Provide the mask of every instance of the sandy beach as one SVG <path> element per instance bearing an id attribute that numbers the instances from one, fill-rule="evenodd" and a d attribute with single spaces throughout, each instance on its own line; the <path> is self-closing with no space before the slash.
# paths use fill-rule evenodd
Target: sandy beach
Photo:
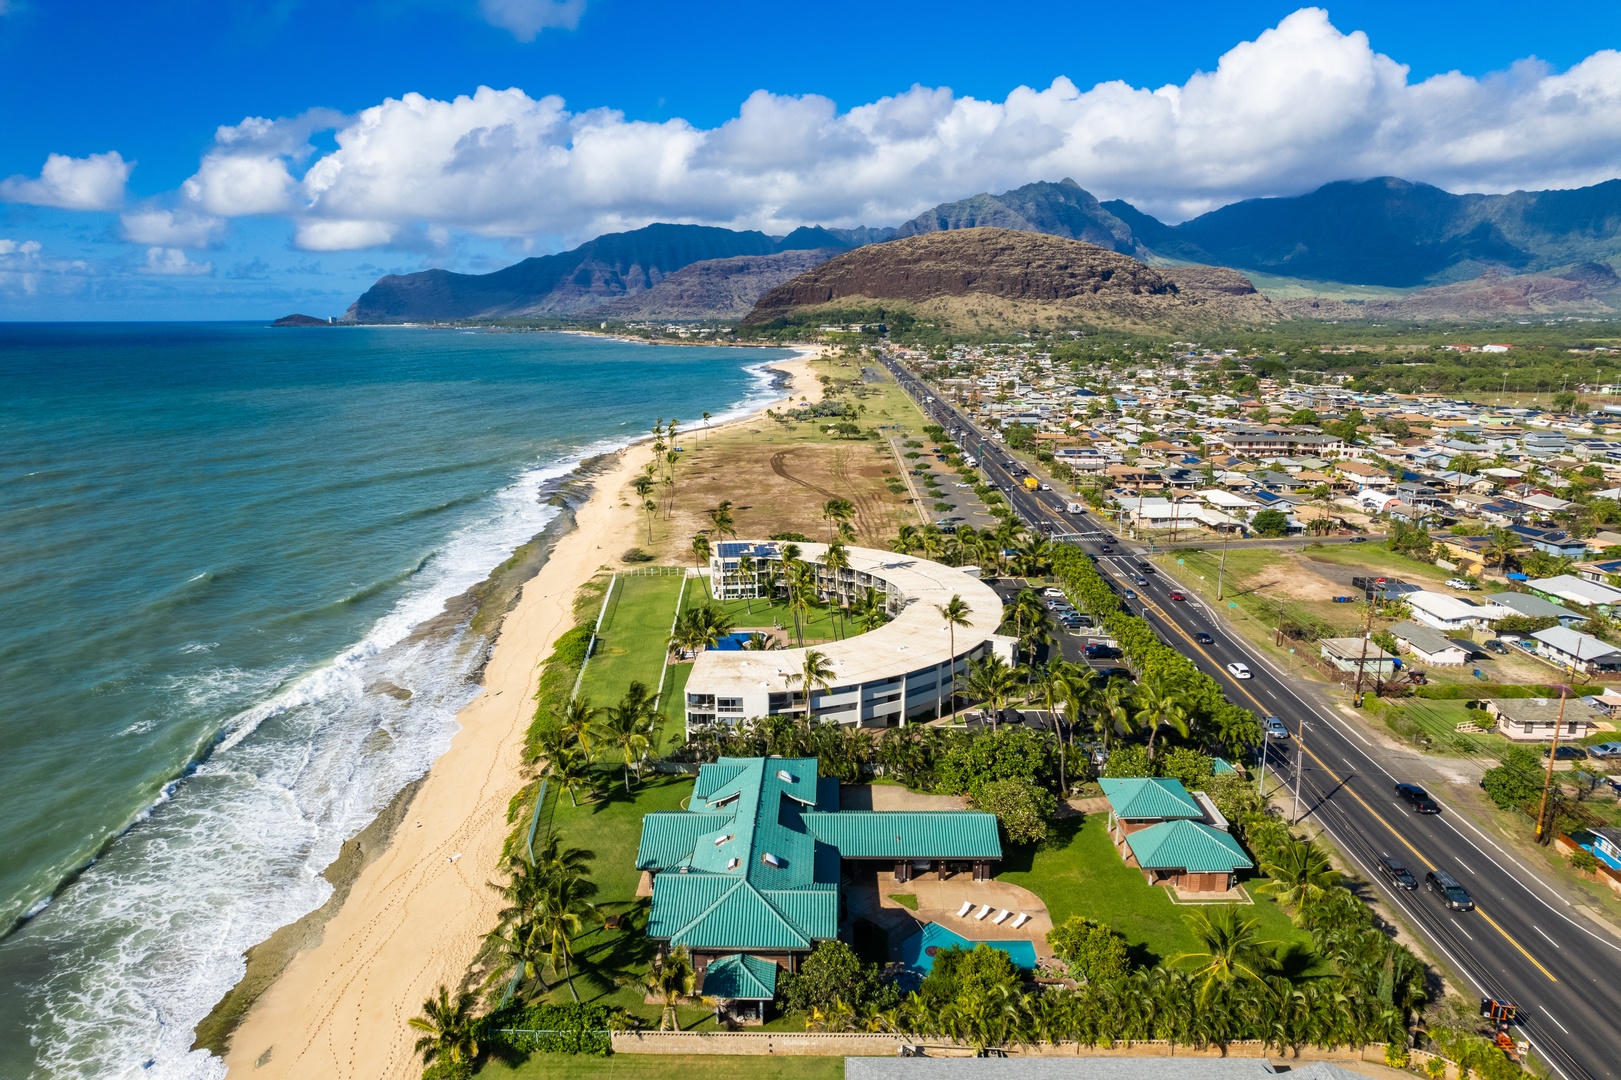
<path id="1" fill-rule="evenodd" d="M 363 868 L 315 944 L 297 954 L 242 1019 L 225 1058 L 230 1075 L 308 1080 L 415 1077 L 420 1069 L 406 1023 L 440 984 L 457 986 L 495 920 L 499 897 L 489 886 L 509 827 L 506 818 L 508 802 L 526 781 L 520 750 L 532 713 L 538 668 L 558 635 L 573 626 L 573 599 L 580 586 L 636 542 L 641 526 L 638 512 L 622 495 L 650 455 L 650 443 L 642 442 L 620 453 L 617 462 L 597 477 L 590 498 L 576 510 L 576 526 L 559 539 L 539 573 L 524 586 L 516 606 L 507 614 L 485 673 L 484 692 L 457 716 L 461 729 L 422 782 L 386 847 Z M 806 356 L 771 363 L 792 376 L 791 395 L 820 396 Z"/>

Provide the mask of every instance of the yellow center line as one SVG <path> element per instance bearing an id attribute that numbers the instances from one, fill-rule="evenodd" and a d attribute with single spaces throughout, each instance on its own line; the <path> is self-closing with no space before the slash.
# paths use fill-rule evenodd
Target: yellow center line
<path id="1" fill-rule="evenodd" d="M 1510 935 L 1493 919 L 1482 910 L 1477 904 L 1474 911 L 1486 921 L 1540 971 L 1554 983 L 1559 980 L 1516 940 Z"/>
<path id="2" fill-rule="evenodd" d="M 1306 754 L 1348 794 L 1354 799 L 1376 820 L 1381 824 L 1425 866 L 1433 870 L 1435 865 L 1411 843 L 1395 826 L 1379 813 L 1313 751 L 1302 748 L 1302 752 Z M 1483 919 L 1551 981 L 1558 982 L 1557 978 L 1522 945 L 1476 904 L 1475 910 Z M 1157 604 L 1147 597 L 1139 595 L 1142 602 L 1160 615 L 1162 620 L 1187 641 L 1188 645 L 1216 667 L 1222 666 Z M 1266 707 L 1240 683 L 1233 688 L 1250 700 L 1263 715 L 1267 714 Z"/>

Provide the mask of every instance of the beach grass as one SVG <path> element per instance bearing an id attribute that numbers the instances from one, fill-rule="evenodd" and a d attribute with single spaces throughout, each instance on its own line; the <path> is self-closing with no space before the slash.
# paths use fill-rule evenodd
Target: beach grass
<path id="1" fill-rule="evenodd" d="M 1104 923 L 1124 936 L 1132 949 L 1134 963 L 1165 961 L 1200 948 L 1184 917 L 1207 907 L 1175 904 L 1168 889 L 1147 884 L 1140 870 L 1126 866 L 1108 836 L 1106 815 L 1088 813 L 1083 819 L 1069 818 L 1055 822 L 1054 839 L 1039 849 L 1010 847 L 997 880 L 1028 888 L 1042 898 L 1056 926 L 1075 914 Z M 1268 896 L 1255 896 L 1253 885 L 1243 886 L 1255 904 L 1241 907 L 1243 914 L 1259 919 L 1261 940 L 1280 943 L 1275 948 L 1290 975 L 1315 975 L 1321 966 L 1313 950 L 1309 934 L 1294 926 L 1286 913 Z"/>
<path id="2" fill-rule="evenodd" d="M 536 1054 L 516 1066 L 495 1062 L 482 1069 L 480 1075 L 497 1080 L 664 1080 L 669 1077 L 689 1077 L 700 1080 L 843 1080 L 845 1058 L 838 1056 L 760 1056 L 617 1054 L 602 1058 L 559 1054 Z"/>

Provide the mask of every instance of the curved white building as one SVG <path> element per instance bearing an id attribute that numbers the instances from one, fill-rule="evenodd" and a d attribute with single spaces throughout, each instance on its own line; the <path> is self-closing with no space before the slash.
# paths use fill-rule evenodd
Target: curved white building
<path id="1" fill-rule="evenodd" d="M 877 629 L 838 641 L 774 651 L 706 650 L 697 655 L 686 689 L 686 728 L 717 722 L 730 723 L 768 715 L 800 715 L 865 727 L 896 726 L 907 720 L 932 719 L 949 706 L 952 666 L 960 676 L 969 661 L 995 652 L 1011 662 L 1015 641 L 996 632 L 1002 621 L 1003 603 L 991 587 L 962 570 L 913 556 L 859 547 L 845 548 L 850 566 L 833 574 L 819 563 L 828 545 L 799 543 L 800 557 L 814 567 L 821 594 L 852 596 L 872 587 L 885 595 L 892 620 Z M 781 542 L 718 542 L 711 558 L 710 590 L 717 600 L 765 594 L 760 583 L 771 576 L 757 571 L 783 559 Z M 808 702 L 797 677 L 809 648 L 822 652 L 835 672 L 829 689 L 813 691 Z M 950 630 L 937 609 L 958 595 L 969 608 L 968 625 Z"/>

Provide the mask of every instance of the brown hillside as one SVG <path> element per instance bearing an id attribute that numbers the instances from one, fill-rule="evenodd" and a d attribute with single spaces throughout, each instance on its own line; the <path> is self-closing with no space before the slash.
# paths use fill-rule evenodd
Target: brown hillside
<path id="1" fill-rule="evenodd" d="M 613 300 L 589 314 L 621 319 L 740 319 L 748 313 L 764 293 L 823 262 L 835 253 L 831 249 L 785 251 L 778 254 L 707 260 L 687 265 L 662 279 L 650 289 Z"/>
<path id="2" fill-rule="evenodd" d="M 1074 321 L 1161 326 L 1191 323 L 1272 321 L 1279 316 L 1269 303 L 1237 272 L 1209 267 L 1152 268 L 1131 257 L 1090 244 L 1053 236 L 990 227 L 930 233 L 860 248 L 838 256 L 765 294 L 744 321 L 760 324 L 823 306 L 849 306 L 851 301 L 869 300 L 900 304 L 958 327 Z"/>

